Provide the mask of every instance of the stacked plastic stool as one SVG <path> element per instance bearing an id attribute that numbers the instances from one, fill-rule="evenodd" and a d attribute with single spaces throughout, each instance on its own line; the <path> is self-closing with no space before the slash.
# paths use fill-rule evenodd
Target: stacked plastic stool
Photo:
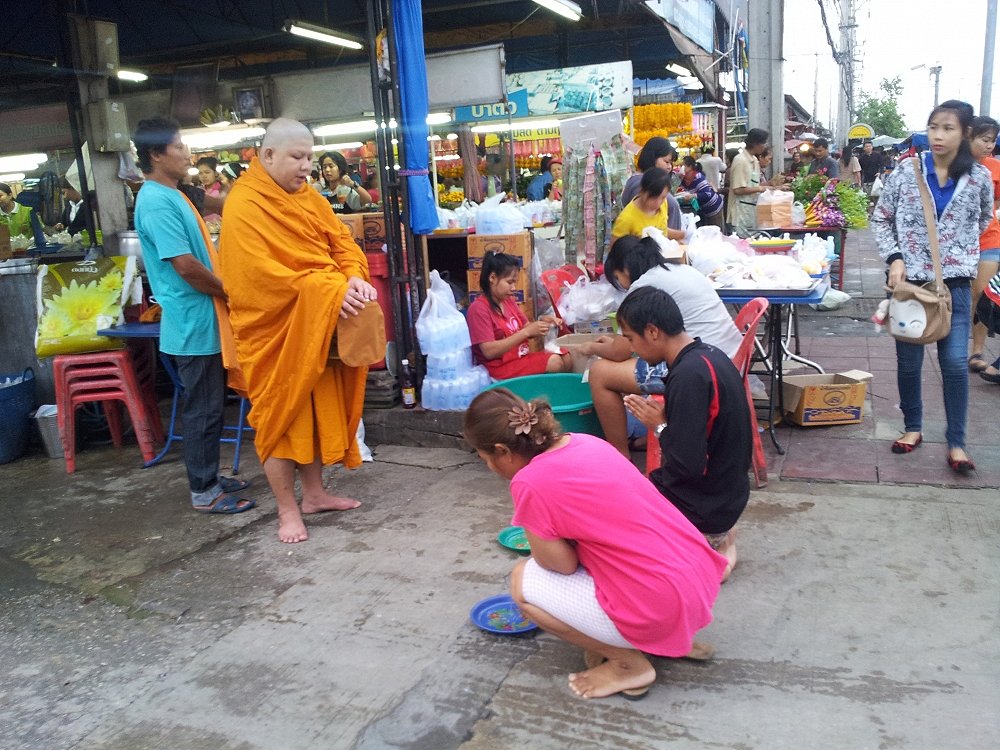
<path id="1" fill-rule="evenodd" d="M 65 457 L 67 474 L 75 472 L 75 411 L 85 403 L 102 402 L 114 445 L 120 449 L 122 442 L 122 427 L 119 402 L 127 408 L 144 461 L 151 461 L 156 454 L 154 441 L 163 439 L 163 430 L 152 389 L 152 383 L 147 380 L 152 368 L 143 367 L 139 369 L 147 378 L 138 378 L 128 349 L 78 354 L 58 355 L 54 358 L 53 371 L 58 413 L 57 420 Z"/>

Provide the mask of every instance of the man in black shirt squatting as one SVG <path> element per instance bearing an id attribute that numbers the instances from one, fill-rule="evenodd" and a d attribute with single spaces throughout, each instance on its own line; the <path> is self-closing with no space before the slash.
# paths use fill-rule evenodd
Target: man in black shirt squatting
<path id="1" fill-rule="evenodd" d="M 710 545 L 730 561 L 722 580 L 726 580 L 737 561 L 734 528 L 749 499 L 750 485 L 748 475 L 751 459 L 753 426 L 741 376 L 726 354 L 685 332 L 681 313 L 669 294 L 652 287 L 644 287 L 628 295 L 616 314 L 620 329 L 635 353 L 652 365 L 665 361 L 669 369 L 665 382 L 664 405 L 639 395 L 626 395 L 625 407 L 656 434 L 661 445 L 662 464 L 649 477 L 665 497 L 681 511 L 706 538 Z"/>

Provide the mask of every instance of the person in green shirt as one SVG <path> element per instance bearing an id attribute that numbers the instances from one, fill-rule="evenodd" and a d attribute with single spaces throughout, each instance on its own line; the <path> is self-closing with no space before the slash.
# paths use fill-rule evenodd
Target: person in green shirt
<path id="1" fill-rule="evenodd" d="M 0 223 L 8 225 L 11 236 L 23 235 L 31 236 L 32 232 L 30 220 L 30 208 L 15 202 L 11 187 L 5 183 L 0 183 Z"/>

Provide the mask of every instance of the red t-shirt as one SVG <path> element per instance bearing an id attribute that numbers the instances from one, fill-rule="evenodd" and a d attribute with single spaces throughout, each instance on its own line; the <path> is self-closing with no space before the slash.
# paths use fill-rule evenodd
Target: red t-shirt
<path id="1" fill-rule="evenodd" d="M 487 360 L 483 355 L 479 345 L 484 342 L 503 340 L 525 327 L 528 321 L 513 298 L 508 297 L 501 305 L 502 315 L 495 312 L 484 295 L 477 298 L 469 307 L 467 313 L 467 322 L 470 334 L 475 364 L 501 364 L 511 362 L 526 356 L 531 352 L 528 340 L 510 349 L 499 358 L 494 360 Z"/>
<path id="2" fill-rule="evenodd" d="M 980 238 L 980 248 L 983 250 L 996 249 L 1000 249 L 1000 222 L 996 219 L 996 215 L 994 210 L 990 224 L 982 234 Z M 990 172 L 993 184 L 994 201 L 1000 200 L 1000 161 L 993 157 L 986 157 L 980 161 Z"/>

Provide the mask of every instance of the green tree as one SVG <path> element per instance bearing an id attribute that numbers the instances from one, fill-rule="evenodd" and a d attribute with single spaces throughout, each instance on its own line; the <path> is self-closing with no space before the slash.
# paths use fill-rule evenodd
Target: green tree
<path id="1" fill-rule="evenodd" d="M 882 79 L 878 84 L 883 96 L 877 96 L 867 92 L 862 92 L 860 96 L 860 104 L 856 111 L 857 121 L 865 123 L 871 126 L 877 134 L 886 135 L 898 138 L 905 137 L 908 132 L 903 119 L 898 110 L 897 101 L 902 93 L 901 78 L 898 76 L 891 79 Z"/>

